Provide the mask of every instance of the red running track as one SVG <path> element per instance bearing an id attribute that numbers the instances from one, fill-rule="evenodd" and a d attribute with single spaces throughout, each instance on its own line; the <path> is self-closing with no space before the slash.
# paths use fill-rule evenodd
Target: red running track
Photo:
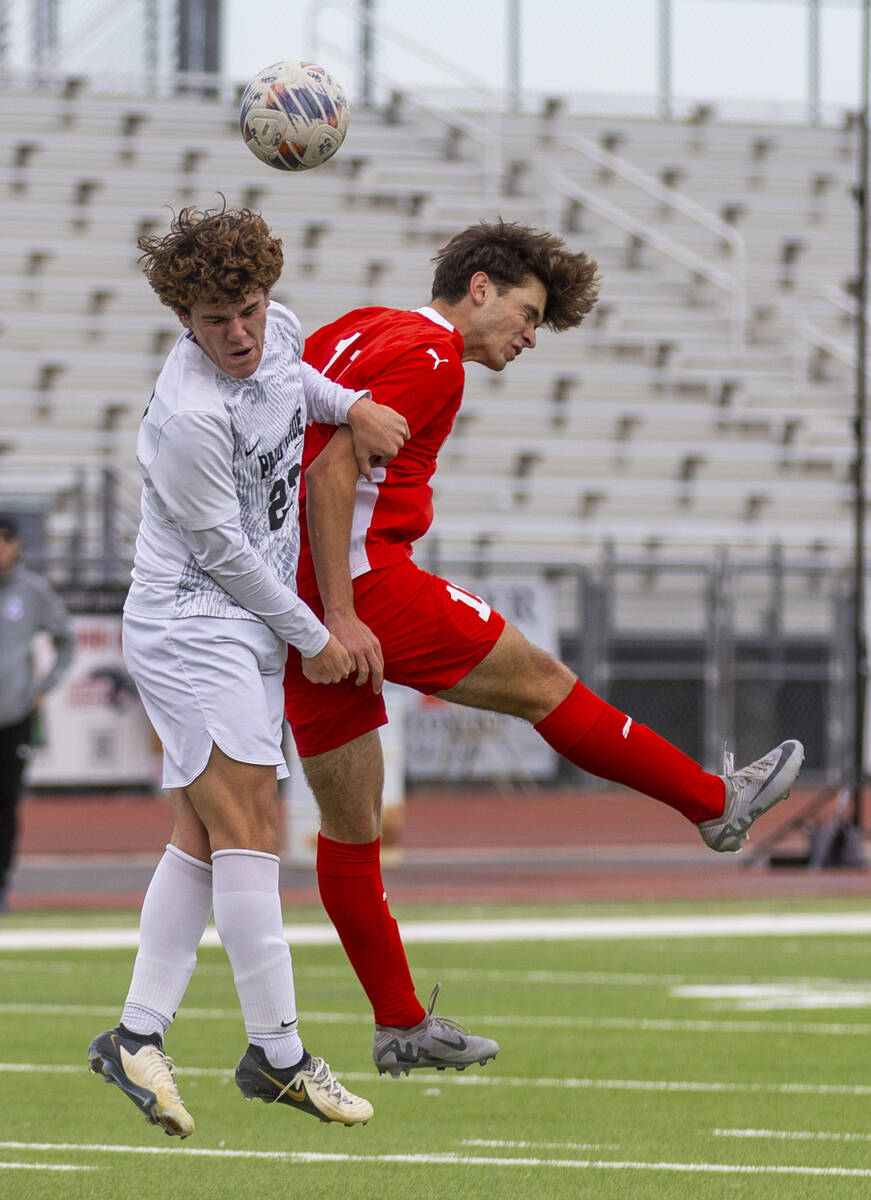
<path id="1" fill-rule="evenodd" d="M 599 789 L 500 794 L 493 792 L 413 792 L 406 800 L 400 846 L 386 851 L 384 876 L 393 904 L 570 903 L 653 900 L 871 895 L 871 871 L 863 869 L 772 868 L 765 861 L 746 866 L 751 850 L 803 808 L 816 792 L 798 792 L 756 822 L 752 845 L 741 855 L 715 855 L 704 847 L 693 827 L 673 810 L 634 793 Z M 171 832 L 171 818 L 166 798 L 115 793 L 94 795 L 28 795 L 22 803 L 18 871 L 11 899 L 15 910 L 81 907 L 114 908 L 139 906 L 151 870 Z M 319 904 L 313 868 L 285 867 L 282 872 L 282 896 L 288 904 Z M 807 850 L 809 838 L 801 829 L 777 849 Z"/>

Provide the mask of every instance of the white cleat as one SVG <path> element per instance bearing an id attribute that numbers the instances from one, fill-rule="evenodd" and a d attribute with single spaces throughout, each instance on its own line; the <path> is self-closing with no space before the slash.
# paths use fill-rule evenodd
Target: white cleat
<path id="1" fill-rule="evenodd" d="M 173 1062 L 164 1052 L 160 1035 L 141 1036 L 131 1033 L 122 1026 L 118 1026 L 95 1037 L 88 1048 L 90 1070 L 119 1087 L 143 1113 L 149 1123 L 158 1125 L 170 1136 L 188 1137 L 195 1129 L 194 1119 L 186 1110 L 175 1084 Z"/>
<path id="2" fill-rule="evenodd" d="M 261 1047 L 250 1044 L 235 1071 L 235 1080 L 245 1099 L 252 1100 L 258 1098 L 268 1103 L 283 1103 L 315 1116 L 323 1122 L 337 1122 L 348 1126 L 367 1123 L 375 1113 L 369 1101 L 350 1092 L 333 1075 L 329 1066 L 323 1059 L 310 1056 L 300 1065 L 289 1068 L 278 1068 L 271 1065 Z"/>

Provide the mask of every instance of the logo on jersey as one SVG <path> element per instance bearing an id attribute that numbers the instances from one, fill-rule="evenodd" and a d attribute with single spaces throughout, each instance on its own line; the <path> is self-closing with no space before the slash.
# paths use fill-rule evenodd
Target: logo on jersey
<path id="1" fill-rule="evenodd" d="M 433 357 L 434 361 L 433 370 L 436 370 L 440 364 L 449 362 L 448 358 L 440 358 L 434 348 L 428 348 L 426 353 Z"/>

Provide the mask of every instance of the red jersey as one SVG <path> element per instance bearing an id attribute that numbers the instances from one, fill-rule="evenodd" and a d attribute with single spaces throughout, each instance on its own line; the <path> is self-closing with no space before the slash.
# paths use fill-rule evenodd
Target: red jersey
<path id="1" fill-rule="evenodd" d="M 357 483 L 351 534 L 349 564 L 352 578 L 411 557 L 412 543 L 426 532 L 433 520 L 431 477 L 435 472 L 438 452 L 451 430 L 464 390 L 463 342 L 459 333 L 432 308 L 410 311 L 379 308 L 356 309 L 312 334 L 305 343 L 304 359 L 329 378 L 352 390 L 371 389 L 374 399 L 399 411 L 407 420 L 411 435 L 390 465 L 373 469 L 374 483 L 361 476 Z M 297 580 L 299 595 L 312 595 L 318 592 L 305 521 L 304 472 L 335 432 L 334 425 L 314 424 L 307 428 L 303 458 L 303 483 L 300 496 L 301 544 Z"/>

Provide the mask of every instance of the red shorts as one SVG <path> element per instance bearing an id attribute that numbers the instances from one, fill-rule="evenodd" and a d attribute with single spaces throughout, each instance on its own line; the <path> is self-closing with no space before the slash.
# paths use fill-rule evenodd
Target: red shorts
<path id="1" fill-rule="evenodd" d="M 354 581 L 355 609 L 358 616 L 380 640 L 385 666 L 385 678 L 429 695 L 452 687 L 490 652 L 504 629 L 505 619 L 479 598 L 437 576 L 420 569 L 411 560 L 367 573 Z M 366 685 L 357 687 L 354 676 L 340 683 L 325 685 L 311 683 L 302 673 L 300 653 L 290 646 L 285 676 L 286 711 L 300 757 L 309 757 L 330 751 L 386 723 L 387 719 L 383 698 Z M 321 619 L 324 611 L 319 597 L 302 597 Z"/>

